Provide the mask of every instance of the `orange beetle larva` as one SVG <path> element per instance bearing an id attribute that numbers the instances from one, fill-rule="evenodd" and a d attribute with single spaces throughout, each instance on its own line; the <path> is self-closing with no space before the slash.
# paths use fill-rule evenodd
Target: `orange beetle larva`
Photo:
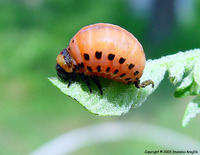
<path id="1" fill-rule="evenodd" d="M 57 62 L 56 68 L 58 76 L 65 81 L 69 80 L 68 87 L 74 81 L 77 75 L 80 75 L 83 80 L 87 85 L 91 93 L 92 92 L 89 81 L 89 77 L 92 79 L 99 89 L 101 94 L 103 94 L 100 83 L 98 79 L 99 76 L 121 82 L 125 84 L 135 84 L 136 88 L 144 87 L 151 84 L 154 86 L 154 82 L 150 80 L 144 81 L 141 85 L 139 80 L 142 75 L 145 65 L 146 60 L 144 52 L 142 46 L 136 38 L 130 33 L 124 29 L 118 26 L 110 24 L 102 23 L 98 23 L 96 24 L 87 26 L 81 29 L 71 40 L 68 47 L 62 50 L 62 52 L 58 55 L 56 60 Z"/>

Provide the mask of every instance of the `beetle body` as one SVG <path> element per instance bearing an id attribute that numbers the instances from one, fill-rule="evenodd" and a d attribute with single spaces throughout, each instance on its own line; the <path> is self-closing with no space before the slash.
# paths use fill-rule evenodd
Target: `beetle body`
<path id="1" fill-rule="evenodd" d="M 69 77 L 71 79 L 71 83 L 75 78 L 77 74 L 82 76 L 84 81 L 88 85 L 88 77 L 92 77 L 93 81 L 95 82 L 102 93 L 101 86 L 98 80 L 99 76 L 121 82 L 125 84 L 136 84 L 139 88 L 139 80 L 142 75 L 145 65 L 145 55 L 142 47 L 138 40 L 130 33 L 124 29 L 120 27 L 115 25 L 102 23 L 97 23 L 99 24 L 90 25 L 83 28 L 70 40 L 69 46 L 60 53 L 57 58 L 57 70 L 58 76 L 65 80 Z M 91 92 L 90 85 L 89 88 Z"/>

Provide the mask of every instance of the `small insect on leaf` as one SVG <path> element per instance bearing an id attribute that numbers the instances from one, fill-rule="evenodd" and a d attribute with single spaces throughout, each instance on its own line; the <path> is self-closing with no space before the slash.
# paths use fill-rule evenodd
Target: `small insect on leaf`
<path id="1" fill-rule="evenodd" d="M 48 79 L 65 94 L 75 99 L 89 111 L 92 113 L 103 116 L 118 116 L 127 113 L 131 107 L 139 107 L 147 98 L 152 93 L 153 93 L 163 79 L 166 72 L 168 71 L 170 81 L 174 84 L 181 82 L 180 86 L 178 86 L 175 92 L 175 97 L 184 97 L 190 95 L 196 95 L 198 96 L 194 101 L 189 104 L 183 119 L 183 126 L 185 126 L 190 119 L 199 113 L 200 77 L 200 49 L 196 49 L 167 56 L 161 58 L 156 60 L 149 60 L 146 62 L 144 52 L 140 43 L 131 33 L 120 27 L 112 24 L 98 23 L 99 24 L 90 25 L 83 28 L 71 39 L 69 46 L 62 51 L 57 57 L 56 62 L 57 60 L 56 68 L 58 77 L 52 77 Z M 130 47 L 125 46 L 129 42 Z M 60 79 L 66 82 L 60 81 Z M 105 35 L 106 33 L 110 35 Z"/>
<path id="2" fill-rule="evenodd" d="M 152 80 L 144 81 L 140 86 L 140 77 L 142 76 L 146 61 L 144 52 L 142 46 L 136 38 L 130 33 L 124 29 L 118 26 L 110 24 L 103 23 L 99 23 L 87 26 L 78 31 L 69 43 L 68 47 L 63 49 L 60 53 L 57 58 L 57 66 L 59 65 L 60 70 L 57 69 L 57 73 L 60 79 L 66 81 L 70 81 L 69 87 L 76 79 L 75 74 L 81 77 L 89 89 L 92 94 L 92 90 L 89 78 L 95 83 L 102 96 L 103 94 L 102 86 L 98 78 L 101 77 L 117 81 L 123 83 L 127 85 L 134 84 L 138 88 L 143 88 L 149 85 L 149 81 L 153 86 L 153 82 Z M 80 67 L 81 65 L 86 67 Z M 60 71 L 62 67 L 62 73 Z"/>

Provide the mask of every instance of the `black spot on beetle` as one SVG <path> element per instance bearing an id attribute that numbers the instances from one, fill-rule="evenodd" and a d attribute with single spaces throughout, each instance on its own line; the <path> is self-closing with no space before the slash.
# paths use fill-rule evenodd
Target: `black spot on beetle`
<path id="1" fill-rule="evenodd" d="M 116 74 L 120 71 L 117 69 L 112 73 Z"/>
<path id="2" fill-rule="evenodd" d="M 108 57 L 108 58 L 111 62 L 114 58 L 116 56 L 113 54 L 109 54 Z"/>
<path id="3" fill-rule="evenodd" d="M 90 59 L 89 54 L 84 53 L 84 58 L 85 60 L 89 60 Z"/>
<path id="4" fill-rule="evenodd" d="M 106 72 L 108 73 L 110 71 L 110 67 L 107 67 Z"/>
<path id="5" fill-rule="evenodd" d="M 132 78 L 126 78 L 125 81 L 127 81 L 131 79 Z"/>
<path id="6" fill-rule="evenodd" d="M 133 74 L 135 75 L 139 74 L 139 71 L 137 71 Z"/>
<path id="7" fill-rule="evenodd" d="M 72 43 L 74 43 L 74 40 L 72 40 Z"/>
<path id="8" fill-rule="evenodd" d="M 137 77 L 136 80 L 137 81 L 140 79 Z"/>
<path id="9" fill-rule="evenodd" d="M 128 66 L 129 70 L 130 70 L 136 65 L 132 64 L 131 64 Z"/>
<path id="10" fill-rule="evenodd" d="M 101 72 L 101 66 L 97 66 L 97 71 L 100 72 Z"/>
<path id="11" fill-rule="evenodd" d="M 121 78 L 125 76 L 127 74 L 124 73 L 120 75 Z"/>
<path id="12" fill-rule="evenodd" d="M 91 67 L 89 66 L 87 66 L 88 71 L 93 72 Z"/>
<path id="13" fill-rule="evenodd" d="M 124 63 L 126 59 L 122 57 L 119 59 L 119 63 L 122 64 Z"/>
<path id="14" fill-rule="evenodd" d="M 98 52 L 99 51 L 96 51 L 95 56 L 97 59 L 101 59 L 102 55 L 102 51 Z"/>
<path id="15" fill-rule="evenodd" d="M 82 61 L 79 65 L 78 63 L 78 67 L 83 69 L 84 67 L 84 65 Z"/>

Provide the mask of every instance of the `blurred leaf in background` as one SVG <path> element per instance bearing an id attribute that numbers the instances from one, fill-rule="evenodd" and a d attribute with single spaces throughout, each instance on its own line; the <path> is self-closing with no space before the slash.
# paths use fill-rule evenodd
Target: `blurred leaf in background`
<path id="1" fill-rule="evenodd" d="M 90 124 L 107 121 L 118 120 L 135 120 L 158 124 L 182 132 L 200 140 L 200 136 L 198 131 L 199 127 L 197 119 L 192 121 L 189 127 L 182 129 L 179 123 L 182 118 L 187 101 L 183 100 L 174 100 L 173 95 L 174 88 L 165 86 L 169 85 L 168 80 L 162 83 L 159 89 L 149 98 L 148 102 L 141 107 L 120 118 L 112 117 L 96 117 L 90 114 L 75 101 L 63 94 L 48 82 L 47 77 L 56 76 L 55 69 L 55 59 L 59 52 L 68 45 L 70 39 L 81 27 L 98 22 L 104 22 L 119 25 L 134 34 L 143 45 L 147 58 L 157 58 L 166 55 L 199 47 L 200 25 L 200 2 L 196 0 L 192 0 L 190 9 L 179 9 L 180 13 L 188 14 L 192 11 L 192 15 L 185 19 L 185 22 L 179 21 L 175 12 L 173 26 L 171 32 L 171 36 L 164 40 L 158 44 L 152 44 L 152 41 L 148 37 L 150 33 L 150 26 L 152 22 L 155 3 L 151 0 L 148 4 L 152 6 L 144 16 L 139 9 L 133 9 L 138 5 L 145 6 L 145 1 L 140 2 L 137 0 L 109 0 L 111 1 L 103 0 L 99 1 L 89 0 L 60 0 L 56 1 L 50 0 L 1 0 L 0 3 L 0 138 L 0 154 L 12 155 L 13 154 L 27 154 L 49 140 L 61 134 L 78 127 Z M 178 0 L 180 6 L 186 3 L 184 0 Z M 127 144 L 120 144 L 121 148 Z M 162 32 L 166 30 L 161 28 Z"/>

